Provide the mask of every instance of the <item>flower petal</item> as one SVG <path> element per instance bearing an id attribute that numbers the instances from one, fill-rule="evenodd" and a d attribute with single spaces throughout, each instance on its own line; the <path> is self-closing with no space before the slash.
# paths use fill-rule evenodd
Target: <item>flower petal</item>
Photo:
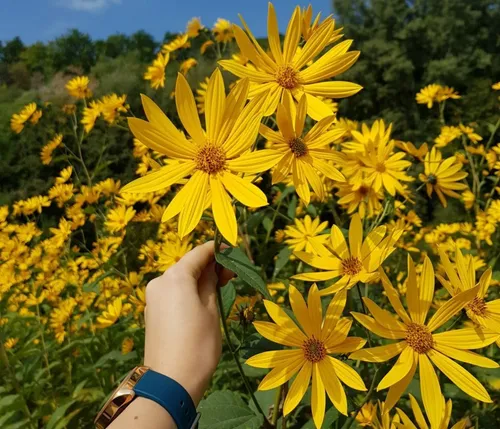
<path id="1" fill-rule="evenodd" d="M 358 322 L 371 331 L 375 334 L 384 338 L 393 339 L 401 339 L 406 337 L 406 332 L 401 330 L 393 329 L 388 329 L 377 323 L 375 319 L 372 318 L 361 313 L 351 312 L 351 314 Z"/>
<path id="2" fill-rule="evenodd" d="M 406 325 L 407 324 L 411 323 L 411 319 L 409 317 L 400 300 L 399 295 L 397 291 L 392 285 L 385 272 L 382 268 L 379 268 L 379 271 L 382 282 L 383 287 L 386 294 L 392 306 L 398 315 Z"/>
<path id="3" fill-rule="evenodd" d="M 224 172 L 226 173 L 219 175 L 227 191 L 235 198 L 243 204 L 249 207 L 260 207 L 268 205 L 267 198 L 263 192 L 255 185 L 229 172 Z"/>
<path id="4" fill-rule="evenodd" d="M 324 384 L 324 387 L 332 403 L 338 411 L 347 416 L 347 400 L 343 386 L 340 382 L 330 359 L 324 359 L 317 364 L 318 371 Z M 316 423 L 317 427 L 320 428 L 321 424 Z"/>
<path id="5" fill-rule="evenodd" d="M 433 348 L 441 353 L 451 357 L 456 360 L 467 363 L 485 368 L 499 368 L 500 366 L 497 362 L 493 361 L 493 360 L 479 354 L 466 350 L 460 350 L 456 348 L 439 344 L 434 344 Z"/>
<path id="6" fill-rule="evenodd" d="M 388 392 L 386 398 L 384 406 L 384 413 L 388 413 L 396 404 L 399 400 L 401 396 L 405 391 L 413 378 L 415 374 L 417 366 L 418 358 L 416 353 L 414 353 L 414 363 L 409 373 L 402 379 L 397 383 L 390 387 Z"/>
<path id="7" fill-rule="evenodd" d="M 335 295 L 331 301 L 327 309 L 322 328 L 321 333 L 321 338 L 323 341 L 328 338 L 335 327 L 344 309 L 346 303 L 347 295 L 347 291 L 340 291 Z"/>
<path id="8" fill-rule="evenodd" d="M 359 337 L 349 337 L 339 344 L 333 346 L 329 346 L 330 353 L 339 354 L 344 354 L 351 353 L 358 350 L 363 348 L 367 341 L 366 339 Z"/>
<path id="9" fill-rule="evenodd" d="M 396 343 L 364 349 L 356 351 L 349 356 L 350 359 L 359 360 L 367 362 L 385 362 L 397 355 L 401 353 L 407 346 L 406 341 L 402 341 Z"/>
<path id="10" fill-rule="evenodd" d="M 334 358 L 328 355 L 328 359 L 333 367 L 337 376 L 343 383 L 352 388 L 361 391 L 366 391 L 367 389 L 362 379 L 356 371 L 351 367 L 345 363 Z"/>
<path id="11" fill-rule="evenodd" d="M 305 362 L 303 355 L 296 359 L 287 363 L 282 366 L 278 366 L 271 370 L 264 378 L 258 386 L 258 390 L 270 390 L 275 388 L 285 383 L 292 378 L 294 374 L 298 372 L 304 364 Z"/>
<path id="12" fill-rule="evenodd" d="M 200 171 L 196 171 L 185 186 L 185 188 L 189 189 L 190 196 L 186 201 L 183 208 L 180 213 L 178 223 L 178 232 L 181 238 L 184 237 L 192 231 L 198 224 L 205 208 L 205 197 L 209 189 L 209 175 Z"/>
<path id="13" fill-rule="evenodd" d="M 298 341 L 295 339 L 294 332 L 283 328 L 273 323 L 257 321 L 258 322 L 254 322 L 254 326 L 258 333 L 264 337 L 269 340 L 283 345 L 297 347 L 301 348 L 303 343 L 302 341 Z"/>
<path id="14" fill-rule="evenodd" d="M 294 349 L 292 350 L 276 350 L 260 353 L 249 358 L 245 363 L 250 366 L 258 368 L 271 368 L 284 365 L 287 362 L 295 361 L 299 357 L 303 356 L 303 351 L 300 349 Z"/>
<path id="15" fill-rule="evenodd" d="M 223 186 L 222 183 L 217 175 L 210 175 L 210 186 L 212 193 L 212 209 L 215 222 L 221 233 L 232 245 L 236 245 L 238 232 L 235 211 L 230 198 Z"/>
<path id="16" fill-rule="evenodd" d="M 410 347 L 406 347 L 401 353 L 398 359 L 394 365 L 390 370 L 383 378 L 380 382 L 377 387 L 377 391 L 385 389 L 401 381 L 410 371 L 413 365 L 414 359 L 414 350 Z"/>
<path id="17" fill-rule="evenodd" d="M 313 364 L 307 360 L 293 382 L 287 395 L 283 407 L 283 413 L 285 416 L 295 409 L 300 402 L 304 396 L 309 386 L 311 378 Z"/>
<path id="18" fill-rule="evenodd" d="M 376 322 L 385 328 L 389 330 L 406 331 L 406 325 L 395 319 L 393 315 L 389 312 L 380 308 L 377 304 L 367 297 L 362 297 L 363 301 L 374 318 Z"/>
<path id="19" fill-rule="evenodd" d="M 305 301 L 302 295 L 294 285 L 290 285 L 289 290 L 289 300 L 294 314 L 299 324 L 303 329 L 309 338 L 315 334 L 315 330 L 313 326 L 313 322 L 310 317 L 309 311 Z"/>
<path id="20" fill-rule="evenodd" d="M 224 116 L 226 100 L 225 93 L 224 82 L 220 71 L 217 67 L 209 79 L 206 95 L 205 104 L 205 118 L 208 142 L 221 144 L 222 143 L 219 139 L 219 133 L 222 122 Z"/>
<path id="21" fill-rule="evenodd" d="M 265 171 L 277 165 L 277 164 L 283 157 L 283 153 L 275 150 L 265 149 L 246 153 L 234 159 L 227 161 L 227 166 L 230 170 L 241 173 L 253 174 Z"/>
<path id="22" fill-rule="evenodd" d="M 491 344 L 500 338 L 500 334 L 489 330 L 476 327 L 478 328 L 465 328 L 433 334 L 433 340 L 438 345 L 442 345 L 465 350 L 482 348 Z"/>
<path id="23" fill-rule="evenodd" d="M 357 213 L 352 216 L 349 229 L 349 246 L 351 254 L 351 257 L 356 257 L 361 258 L 361 250 L 363 238 L 363 228 L 360 217 L 358 213 Z"/>
<path id="24" fill-rule="evenodd" d="M 266 310 L 271 318 L 276 324 L 285 329 L 293 333 L 293 339 L 299 343 L 303 342 L 307 340 L 307 338 L 295 323 L 288 315 L 283 308 L 276 304 L 268 300 L 264 300 L 264 303 Z"/>
<path id="25" fill-rule="evenodd" d="M 443 417 L 445 404 L 441 391 L 439 380 L 433 367 L 428 357 L 424 354 L 419 354 L 419 366 L 420 386 L 423 403 L 431 425 L 431 427 L 439 427 Z"/>
<path id="26" fill-rule="evenodd" d="M 337 99 L 349 97 L 359 92 L 363 87 L 355 83 L 348 82 L 344 81 L 330 81 L 326 82 L 308 84 L 303 86 L 303 89 L 306 93 L 327 98 L 332 98 Z"/>
<path id="27" fill-rule="evenodd" d="M 201 126 L 194 97 L 190 87 L 185 77 L 180 73 L 178 73 L 177 78 L 175 92 L 175 98 L 178 115 L 183 125 L 186 130 L 196 143 L 200 144 L 200 145 L 205 143 L 205 134 Z"/>

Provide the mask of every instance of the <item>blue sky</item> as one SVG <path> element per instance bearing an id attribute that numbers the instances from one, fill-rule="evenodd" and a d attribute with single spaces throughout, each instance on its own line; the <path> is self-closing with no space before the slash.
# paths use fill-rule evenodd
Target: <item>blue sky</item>
<path id="1" fill-rule="evenodd" d="M 267 0 L 97 0 L 0 0 L 2 11 L 0 15 L 0 40 L 9 40 L 18 35 L 27 45 L 34 42 L 51 40 L 73 27 L 91 35 L 93 39 L 104 38 L 112 34 L 120 33 L 131 34 L 137 30 L 144 29 L 154 36 L 157 40 L 161 40 L 166 31 L 177 32 L 184 30 L 186 22 L 193 16 L 201 17 L 203 24 L 211 27 L 219 16 L 240 23 L 237 14 L 241 13 L 257 36 L 266 35 Z M 277 11 L 281 33 L 285 31 L 288 20 L 295 5 L 305 6 L 311 2 L 314 12 L 322 11 L 325 17 L 332 12 L 332 0 L 313 0 L 309 1 L 293 0 L 275 0 L 274 4 Z"/>

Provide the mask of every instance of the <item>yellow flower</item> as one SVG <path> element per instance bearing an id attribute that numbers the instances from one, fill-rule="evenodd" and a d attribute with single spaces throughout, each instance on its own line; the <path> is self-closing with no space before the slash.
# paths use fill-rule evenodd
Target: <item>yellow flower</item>
<path id="1" fill-rule="evenodd" d="M 437 101 L 437 97 L 440 89 L 440 85 L 434 84 L 430 84 L 420 90 L 420 92 L 416 96 L 416 100 L 418 104 L 426 104 L 430 110 L 433 106 L 433 102 Z"/>
<path id="2" fill-rule="evenodd" d="M 200 52 L 203 56 L 209 47 L 215 44 L 214 43 L 212 40 L 207 40 L 201 45 L 200 50 Z"/>
<path id="3" fill-rule="evenodd" d="M 426 184 L 427 193 L 430 198 L 434 190 L 443 206 L 447 208 L 447 203 L 445 195 L 455 198 L 460 198 L 459 194 L 454 191 L 458 190 L 462 191 L 468 189 L 467 184 L 458 182 L 468 176 L 468 172 L 461 171 L 463 165 L 458 163 L 455 156 L 450 157 L 443 161 L 441 152 L 434 147 L 426 156 L 424 163 L 424 174 L 419 174 L 419 179 Z"/>
<path id="4" fill-rule="evenodd" d="M 43 113 L 42 112 L 41 110 L 36 110 L 33 114 L 30 119 L 30 123 L 34 125 L 38 123 L 39 119 L 41 118 Z"/>
<path id="5" fill-rule="evenodd" d="M 322 23 L 320 21 L 321 13 L 318 13 L 313 20 L 313 14 L 312 5 L 309 4 L 307 8 L 301 10 L 301 33 L 304 41 L 308 41 L 312 36 L 319 28 Z M 329 44 L 334 42 L 342 37 L 341 32 L 342 28 L 334 31 L 329 42 Z"/>
<path id="6" fill-rule="evenodd" d="M 199 82 L 199 86 L 196 90 L 196 94 L 195 100 L 196 100 L 199 113 L 201 114 L 205 113 L 205 103 L 208 85 L 209 81 L 209 77 L 206 77 L 203 81 Z"/>
<path id="7" fill-rule="evenodd" d="M 64 203 L 71 199 L 73 196 L 73 184 L 56 184 L 51 188 L 49 189 L 49 193 L 48 195 L 50 199 L 55 200 L 60 208 L 63 207 Z"/>
<path id="8" fill-rule="evenodd" d="M 44 207 L 50 207 L 51 203 L 50 199 L 46 196 L 36 196 L 29 198 L 26 200 L 15 202 L 13 208 L 13 215 L 16 216 L 23 214 L 28 216 L 36 212 L 41 213 Z"/>
<path id="9" fill-rule="evenodd" d="M 113 325 L 118 319 L 122 313 L 123 307 L 121 298 L 116 298 L 112 303 L 107 304 L 107 310 L 103 311 L 101 315 L 97 317 L 98 327 L 101 328 L 106 328 Z"/>
<path id="10" fill-rule="evenodd" d="M 4 342 L 4 345 L 5 349 L 9 350 L 15 347 L 19 341 L 19 338 L 15 338 L 11 337 Z"/>
<path id="11" fill-rule="evenodd" d="M 22 110 L 17 114 L 13 114 L 10 121 L 11 130 L 18 134 L 24 129 L 25 124 L 37 111 L 37 107 L 36 103 L 31 103 L 24 106 Z M 41 117 L 41 112 L 40 115 Z"/>
<path id="12" fill-rule="evenodd" d="M 459 124 L 459 127 L 462 132 L 467 135 L 467 136 L 473 143 L 477 143 L 479 141 L 483 140 L 483 139 L 479 134 L 475 133 L 473 128 L 469 126 L 464 126 L 463 124 Z"/>
<path id="13" fill-rule="evenodd" d="M 308 305 L 298 290 L 292 285 L 289 289 L 290 303 L 295 317 L 301 327 L 296 324 L 280 306 L 268 300 L 263 301 L 269 315 L 274 322 L 254 322 L 255 329 L 264 337 L 279 344 L 292 347 L 291 349 L 264 352 L 248 359 L 245 364 L 260 368 L 273 368 L 260 383 L 258 390 L 268 390 L 273 389 L 285 383 L 298 373 L 289 390 L 283 405 L 283 414 L 288 415 L 301 401 L 311 382 L 312 386 L 311 406 L 313 418 L 316 428 L 321 428 L 324 418 L 326 397 L 326 393 L 333 404 L 342 414 L 347 415 L 347 399 L 341 381 L 354 389 L 363 391 L 367 390 L 363 381 L 357 372 L 350 366 L 330 355 L 348 353 L 362 348 L 367 340 L 357 337 L 347 337 L 352 323 L 350 319 L 340 317 L 346 302 L 346 291 L 336 293 L 329 306 L 323 319 L 320 294 L 315 284 L 309 290 Z"/>
<path id="14" fill-rule="evenodd" d="M 253 174 L 267 170 L 276 164 L 281 156 L 279 152 L 271 150 L 248 151 L 255 141 L 262 114 L 262 110 L 267 94 L 256 97 L 245 107 L 245 99 L 248 89 L 248 81 L 243 81 L 234 87 L 226 98 L 221 71 L 216 69 L 210 79 L 207 90 L 206 131 L 201 127 L 193 94 L 184 76 L 178 75 L 175 98 L 179 117 L 186 130 L 193 140 L 187 140 L 149 97 L 142 96 L 143 105 L 149 122 L 129 117 L 129 125 L 133 134 L 147 146 L 171 158 L 173 162 L 125 186 L 122 192 L 145 193 L 163 190 L 187 176 L 192 176 L 170 203 L 161 220 L 165 222 L 179 214 L 178 229 L 180 237 L 184 237 L 196 227 L 205 209 L 211 205 L 216 224 L 222 234 L 230 243 L 235 244 L 237 239 L 237 226 L 234 208 L 228 193 L 247 207 L 260 207 L 268 204 L 265 194 L 248 180 L 241 178 L 239 174 Z"/>
<path id="15" fill-rule="evenodd" d="M 281 154 L 281 158 L 272 174 L 272 184 L 284 182 L 290 174 L 297 193 L 303 202 L 308 205 L 310 201 L 310 186 L 321 201 L 326 197 L 323 181 L 319 174 L 340 182 L 345 180 L 343 176 L 337 169 L 327 162 L 328 159 L 339 162 L 340 158 L 338 153 L 328 148 L 329 143 L 339 137 L 340 133 L 337 129 L 327 130 L 336 117 L 330 116 L 317 123 L 310 131 L 303 135 L 307 108 L 307 98 L 302 95 L 294 119 L 291 114 L 293 102 L 290 98 L 287 104 L 279 104 L 277 118 L 279 133 L 262 124 L 260 128 L 261 135 L 272 143 L 272 148 L 277 150 Z M 286 101 L 289 96 L 285 95 Z"/>
<path id="16" fill-rule="evenodd" d="M 495 90 L 500 90 L 500 81 L 498 82 L 497 82 L 493 84 L 492 85 L 492 89 Z"/>
<path id="17" fill-rule="evenodd" d="M 64 104 L 61 110 L 67 115 L 72 115 L 76 113 L 76 108 L 78 107 L 74 104 Z"/>
<path id="18" fill-rule="evenodd" d="M 413 395 L 409 394 L 412 411 L 417 425 L 415 425 L 401 409 L 396 408 L 403 425 L 397 425 L 397 428 L 418 429 L 428 429 L 429 427 L 426 422 L 423 414 L 417 401 Z M 434 399 L 439 403 L 439 407 L 444 411 L 440 422 L 438 426 L 432 426 L 433 428 L 440 429 L 448 429 L 452 411 L 452 402 L 450 398 L 445 404 L 445 399 L 443 396 Z M 451 427 L 451 429 L 464 429 L 471 426 L 470 425 L 467 418 L 464 418 Z"/>
<path id="19" fill-rule="evenodd" d="M 55 179 L 55 183 L 58 184 L 66 183 L 71 177 L 73 170 L 72 166 L 69 166 L 65 168 L 59 173 L 59 176 Z"/>
<path id="20" fill-rule="evenodd" d="M 179 34 L 176 38 L 167 43 L 163 45 L 162 50 L 163 53 L 166 54 L 184 48 L 188 48 L 192 45 L 190 43 L 188 34 Z"/>
<path id="21" fill-rule="evenodd" d="M 186 30 L 186 34 L 191 38 L 198 36 L 199 32 L 204 28 L 199 17 L 194 17 L 187 23 Z"/>
<path id="22" fill-rule="evenodd" d="M 84 126 L 85 133 L 89 133 L 93 128 L 97 119 L 101 114 L 101 107 L 102 107 L 100 103 L 96 101 L 90 101 L 89 107 L 85 107 L 83 111 L 83 117 L 81 122 Z"/>
<path id="23" fill-rule="evenodd" d="M 363 427 L 369 426 L 373 426 L 374 421 L 376 418 L 377 408 L 377 404 L 370 402 L 366 402 L 357 414 L 355 418 L 358 424 Z"/>
<path id="24" fill-rule="evenodd" d="M 459 92 L 455 91 L 453 87 L 443 86 L 441 86 L 437 94 L 436 98 L 439 103 L 448 99 L 459 99 L 462 97 L 457 93 Z"/>
<path id="25" fill-rule="evenodd" d="M 120 192 L 121 183 L 119 180 L 115 180 L 111 178 L 108 178 L 96 184 L 94 187 L 96 191 L 105 195 L 106 196 L 117 194 Z"/>
<path id="26" fill-rule="evenodd" d="M 117 115 L 119 115 L 119 112 L 127 112 L 127 107 L 124 105 L 127 97 L 126 95 L 118 96 L 115 94 L 105 95 L 99 102 L 100 106 L 100 111 L 102 114 L 105 121 L 109 123 L 113 123 L 116 119 Z"/>
<path id="27" fill-rule="evenodd" d="M 243 325 L 247 325 L 252 323 L 255 319 L 255 304 L 259 301 L 260 297 L 256 295 L 252 296 L 237 296 L 234 303 L 228 316 L 228 320 L 236 321 Z"/>
<path id="28" fill-rule="evenodd" d="M 131 207 L 126 207 L 121 205 L 111 210 L 110 210 L 106 218 L 105 227 L 111 232 L 117 232 L 121 231 L 125 228 L 135 215 L 136 211 Z"/>
<path id="29" fill-rule="evenodd" d="M 170 54 L 168 52 L 164 55 L 160 53 L 154 61 L 152 65 L 148 66 L 148 68 L 144 75 L 144 80 L 151 80 L 151 87 L 154 89 L 163 88 L 165 80 L 165 68 L 169 61 Z"/>
<path id="30" fill-rule="evenodd" d="M 57 134 L 53 139 L 48 142 L 41 150 L 40 155 L 41 160 L 44 165 L 49 165 L 52 160 L 52 154 L 55 149 L 59 146 L 61 145 L 63 137 L 62 134 Z"/>
<path id="31" fill-rule="evenodd" d="M 129 353 L 133 350 L 134 345 L 134 341 L 132 338 L 128 337 L 122 341 L 121 350 L 122 354 L 125 355 Z"/>
<path id="32" fill-rule="evenodd" d="M 155 253 L 158 258 L 158 270 L 163 272 L 167 270 L 171 266 L 180 260 L 187 252 L 191 250 L 193 246 L 190 242 L 189 237 L 182 239 L 176 235 L 173 239 L 170 239 L 161 245 Z"/>
<path id="33" fill-rule="evenodd" d="M 196 59 L 192 58 L 188 58 L 180 64 L 179 71 L 184 75 L 186 75 L 190 69 L 197 65 L 197 63 Z"/>
<path id="34" fill-rule="evenodd" d="M 454 140 L 462 135 L 462 132 L 460 128 L 453 126 L 442 126 L 440 134 L 435 140 L 435 147 L 444 147 Z"/>
<path id="35" fill-rule="evenodd" d="M 301 54 L 295 57 L 301 34 L 301 16 L 300 7 L 296 7 L 288 25 L 282 51 L 276 15 L 273 5 L 269 2 L 268 17 L 268 36 L 272 59 L 261 47 L 241 17 L 246 33 L 238 26 L 234 24 L 235 37 L 242 54 L 248 58 L 255 68 L 250 69 L 233 60 L 218 61 L 223 67 L 240 78 L 248 77 L 252 83 L 250 98 L 264 91 L 269 91 L 269 95 L 265 115 L 270 115 L 276 111 L 279 103 L 283 102 L 284 94 L 292 96 L 298 101 L 304 94 L 307 99 L 308 115 L 317 121 L 333 114 L 332 109 L 317 97 L 336 98 L 344 98 L 355 94 L 363 88 L 359 85 L 342 81 L 327 81 L 331 78 L 349 69 L 357 60 L 359 52 L 347 52 L 352 42 L 347 40 L 330 49 L 308 67 L 307 64 L 318 56 L 328 44 L 334 32 L 334 21 L 330 17 L 325 20 L 303 47 Z"/>
<path id="36" fill-rule="evenodd" d="M 466 190 L 462 193 L 462 197 L 466 209 L 469 210 L 472 208 L 473 208 L 475 201 L 475 196 L 470 190 Z"/>
<path id="37" fill-rule="evenodd" d="M 275 300 L 278 304 L 282 304 L 284 302 L 284 298 L 285 297 L 281 296 L 282 291 L 286 291 L 287 289 L 286 285 L 284 283 L 280 282 L 274 282 L 276 283 L 271 283 L 267 284 L 267 288 L 271 296 L 272 297 L 276 297 Z M 276 295 L 280 294 L 280 296 Z"/>
<path id="38" fill-rule="evenodd" d="M 410 155 L 420 160 L 421 161 L 423 161 L 424 156 L 426 155 L 428 151 L 428 147 L 427 143 L 424 143 L 420 145 L 418 149 L 417 149 L 413 143 L 409 142 L 395 141 L 395 146 L 403 150 Z"/>
<path id="39" fill-rule="evenodd" d="M 347 210 L 348 214 L 352 214 L 356 211 L 363 220 L 365 217 L 370 218 L 377 214 L 382 210 L 382 206 L 381 202 L 384 197 L 382 190 L 376 191 L 373 187 L 364 180 L 361 185 L 355 185 L 348 181 L 348 182 L 336 184 L 340 188 L 336 194 L 339 198 L 337 203 L 342 206 Z"/>
<path id="40" fill-rule="evenodd" d="M 234 37 L 233 28 L 233 24 L 227 20 L 222 18 L 218 18 L 214 25 L 212 29 L 216 41 L 222 43 L 226 43 L 231 41 Z"/>
<path id="41" fill-rule="evenodd" d="M 67 82 L 66 86 L 65 86 L 69 94 L 70 95 L 78 99 L 83 99 L 88 98 L 92 96 L 92 92 L 88 87 L 90 81 L 87 76 L 77 76 Z"/>
<path id="42" fill-rule="evenodd" d="M 306 252 L 318 255 L 325 252 L 326 250 L 323 245 L 325 244 L 329 237 L 327 234 L 321 234 L 328 226 L 328 222 L 322 222 L 321 225 L 319 216 L 312 221 L 310 216 L 306 215 L 303 221 L 296 218 L 294 221 L 296 227 L 290 226 L 285 227 L 285 241 L 292 250 L 297 251 L 305 250 Z"/>
<path id="43" fill-rule="evenodd" d="M 134 288 L 134 293 L 133 295 L 129 295 L 128 299 L 134 308 L 136 314 L 138 314 L 143 313 L 146 306 L 146 294 L 145 287 L 141 286 L 139 286 Z"/>
<path id="44" fill-rule="evenodd" d="M 408 279 L 406 296 L 409 313 L 405 310 L 396 291 L 381 268 L 380 274 L 385 292 L 392 306 L 401 320 L 396 319 L 390 312 L 382 309 L 368 297 L 362 298 L 373 318 L 361 313 L 351 312 L 355 319 L 366 328 L 380 337 L 399 340 L 398 342 L 353 352 L 349 358 L 369 362 L 384 362 L 398 355 L 398 360 L 377 386 L 377 390 L 389 388 L 385 406 L 386 412 L 394 406 L 413 378 L 417 368 L 419 368 L 421 396 L 432 427 L 438 427 L 444 414 L 444 403 L 436 402 L 435 398 L 441 396 L 441 387 L 432 363 L 459 388 L 479 401 L 491 402 L 490 397 L 485 389 L 474 376 L 450 358 L 487 368 L 498 368 L 498 363 L 468 350 L 485 347 L 495 341 L 500 335 L 495 333 L 479 332 L 472 328 L 466 328 L 435 333 L 438 328 L 442 326 L 470 302 L 477 293 L 478 287 L 462 292 L 446 302 L 426 321 L 434 296 L 434 271 L 429 258 L 425 257 L 421 275 L 417 280 L 416 268 L 412 260 L 408 255 Z"/>
<path id="45" fill-rule="evenodd" d="M 294 252 L 295 256 L 313 267 L 328 271 L 316 272 L 309 272 L 295 275 L 291 278 L 308 281 L 324 281 L 339 277 L 338 282 L 320 291 L 321 295 L 328 295 L 344 289 L 350 289 L 358 282 L 369 283 L 378 277 L 378 269 L 386 258 L 395 250 L 395 244 L 402 234 L 402 230 L 394 230 L 386 236 L 387 226 L 380 226 L 371 231 L 363 242 L 363 228 L 359 214 L 354 214 L 351 219 L 349 230 L 349 248 L 340 229 L 337 225 L 332 225 L 331 230 L 330 241 L 327 245 L 328 252 L 319 256 L 305 252 Z"/>

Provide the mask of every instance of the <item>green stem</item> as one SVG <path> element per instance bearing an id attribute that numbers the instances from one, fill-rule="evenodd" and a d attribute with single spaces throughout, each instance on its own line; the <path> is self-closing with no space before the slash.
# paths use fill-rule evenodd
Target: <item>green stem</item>
<path id="1" fill-rule="evenodd" d="M 276 426 L 279 416 L 279 411 L 281 399 L 281 397 L 283 389 L 283 385 L 280 385 L 278 389 L 275 396 L 273 411 L 272 422 L 272 426 Z"/>

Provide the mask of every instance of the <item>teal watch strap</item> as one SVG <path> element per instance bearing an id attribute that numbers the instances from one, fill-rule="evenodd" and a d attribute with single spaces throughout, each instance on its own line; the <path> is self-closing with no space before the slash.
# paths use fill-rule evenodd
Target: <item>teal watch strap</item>
<path id="1" fill-rule="evenodd" d="M 177 426 L 178 429 L 191 429 L 196 427 L 199 417 L 197 414 L 195 406 L 188 392 L 176 381 L 169 377 L 149 369 L 140 379 L 135 386 L 133 390 L 137 396 L 146 398 L 154 401 L 161 405 L 171 416 Z"/>

